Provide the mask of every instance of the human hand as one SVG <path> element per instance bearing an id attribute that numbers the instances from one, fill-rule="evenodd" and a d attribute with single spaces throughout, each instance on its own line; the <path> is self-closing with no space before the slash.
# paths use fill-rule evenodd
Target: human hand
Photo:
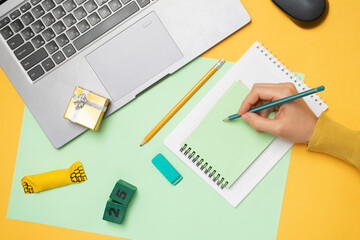
<path id="1" fill-rule="evenodd" d="M 279 84 L 254 84 L 254 85 L 251 91 L 243 101 L 238 111 L 238 114 L 243 116 L 241 118 L 252 126 L 256 130 L 260 132 L 264 131 L 296 143 L 308 143 L 310 140 L 314 130 L 317 120 L 317 118 L 302 98 L 278 106 L 255 113 L 248 112 L 249 109 L 286 97 L 293 95 L 297 93 L 295 86 L 291 83 L 281 83 Z M 274 119 L 269 119 L 267 118 L 270 113 L 275 111 L 277 112 Z"/>

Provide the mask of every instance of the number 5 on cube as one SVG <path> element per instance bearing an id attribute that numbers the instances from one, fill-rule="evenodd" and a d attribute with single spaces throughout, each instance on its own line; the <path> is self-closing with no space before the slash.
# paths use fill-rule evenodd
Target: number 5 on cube
<path id="1" fill-rule="evenodd" d="M 120 179 L 116 184 L 111 194 L 110 195 L 110 199 L 111 199 L 116 202 L 126 205 L 128 205 L 137 188 L 131 184 L 124 181 Z"/>

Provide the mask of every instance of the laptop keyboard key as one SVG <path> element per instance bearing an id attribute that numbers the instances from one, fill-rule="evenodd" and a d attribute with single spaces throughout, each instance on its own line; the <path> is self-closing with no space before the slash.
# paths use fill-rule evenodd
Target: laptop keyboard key
<path id="1" fill-rule="evenodd" d="M 22 22 L 18 19 L 16 20 L 10 24 L 11 27 L 15 33 L 19 31 L 24 28 L 24 26 Z"/>
<path id="2" fill-rule="evenodd" d="M 75 2 L 79 5 L 80 5 L 86 1 L 87 0 L 75 0 Z"/>
<path id="3" fill-rule="evenodd" d="M 23 60 L 22 59 L 21 64 L 25 70 L 28 70 L 46 58 L 48 55 L 44 48 L 42 48 L 33 53 Z"/>
<path id="4" fill-rule="evenodd" d="M 77 8 L 74 12 L 75 17 L 79 20 L 83 19 L 87 14 L 84 8 L 82 7 L 78 7 L 80 8 Z"/>
<path id="5" fill-rule="evenodd" d="M 25 12 L 31 8 L 31 5 L 28 3 L 24 4 L 24 5 L 20 7 L 21 12 L 25 13 L 23 12 Z"/>
<path id="6" fill-rule="evenodd" d="M 96 0 L 96 2 L 97 2 L 99 6 L 101 6 L 107 2 L 107 0 Z"/>
<path id="7" fill-rule="evenodd" d="M 45 45 L 46 50 L 51 54 L 52 54 L 58 50 L 59 48 L 55 42 L 56 41 L 51 41 L 51 42 Z"/>
<path id="8" fill-rule="evenodd" d="M 43 69 L 42 69 L 40 65 L 37 65 L 37 66 L 28 72 L 28 74 L 31 80 L 34 81 L 40 77 L 45 73 Z"/>
<path id="9" fill-rule="evenodd" d="M 0 20 L 0 29 L 10 22 L 10 19 L 7 17 L 6 17 Z"/>
<path id="10" fill-rule="evenodd" d="M 60 21 L 59 21 L 52 26 L 54 30 L 56 33 L 56 34 L 60 34 L 62 32 L 66 29 L 65 25 Z"/>
<path id="11" fill-rule="evenodd" d="M 12 36 L 13 36 L 14 33 L 13 32 L 10 28 L 11 27 L 6 27 L 4 28 L 0 31 L 3 38 L 6 40 Z"/>
<path id="12" fill-rule="evenodd" d="M 59 51 L 52 56 L 52 57 L 56 64 L 59 64 L 65 60 L 65 58 L 64 54 L 60 51 Z"/>
<path id="13" fill-rule="evenodd" d="M 34 37 L 31 41 L 34 47 L 37 48 L 38 48 L 45 44 L 45 42 L 41 35 L 37 35 L 39 36 Z"/>
<path id="14" fill-rule="evenodd" d="M 43 23 L 47 26 L 49 26 L 55 22 L 55 20 L 54 16 L 50 13 L 46 14 L 42 19 Z"/>
<path id="15" fill-rule="evenodd" d="M 112 11 L 116 11 L 118 9 L 122 6 L 120 2 L 118 1 L 120 0 L 111 0 L 108 4 L 110 7 Z"/>
<path id="16" fill-rule="evenodd" d="M 54 38 L 55 36 L 55 35 L 54 31 L 50 28 L 46 29 L 42 34 L 43 38 L 47 41 L 48 41 Z"/>
<path id="17" fill-rule="evenodd" d="M 75 17 L 71 14 L 68 15 L 63 18 L 63 21 L 67 27 L 70 27 L 76 23 L 76 21 Z"/>
<path id="18" fill-rule="evenodd" d="M 45 29 L 45 27 L 43 23 L 39 20 L 37 21 L 31 25 L 33 30 L 34 30 L 35 33 L 38 33 Z"/>
<path id="19" fill-rule="evenodd" d="M 110 15 L 111 13 L 110 9 L 105 5 L 106 6 L 101 7 L 98 11 L 98 12 L 103 19 Z"/>
<path id="20" fill-rule="evenodd" d="M 65 46 L 68 42 L 69 44 L 69 39 L 67 38 L 65 34 L 62 34 L 56 38 L 56 40 L 57 44 L 61 47 Z"/>
<path id="21" fill-rule="evenodd" d="M 8 45 L 11 49 L 12 50 L 16 49 L 18 47 L 22 44 L 24 43 L 24 41 L 20 35 L 21 34 L 18 34 L 8 40 L 7 43 Z"/>
<path id="22" fill-rule="evenodd" d="M 30 27 L 28 27 L 22 31 L 21 34 L 24 39 L 24 40 L 28 40 L 34 36 L 34 33 Z"/>
<path id="23" fill-rule="evenodd" d="M 62 6 L 59 6 L 53 10 L 53 15 L 57 18 L 55 19 L 59 19 L 63 17 L 66 13 Z"/>
<path id="24" fill-rule="evenodd" d="M 32 0 L 30 1 L 33 6 L 34 6 L 40 2 L 42 1 L 40 0 Z"/>
<path id="25" fill-rule="evenodd" d="M 44 0 L 42 3 L 43 8 L 47 11 L 48 11 L 54 8 L 55 7 L 55 3 L 51 0 Z"/>
<path id="26" fill-rule="evenodd" d="M 92 14 L 87 18 L 89 22 L 92 26 L 96 25 L 101 20 L 97 13 L 94 13 Z"/>
<path id="27" fill-rule="evenodd" d="M 68 12 L 69 12 L 76 8 L 76 5 L 74 1 L 72 0 L 68 0 L 66 1 L 65 1 L 63 5 L 64 7 L 67 11 Z"/>
<path id="28" fill-rule="evenodd" d="M 74 44 L 77 50 L 79 50 L 83 48 L 108 31 L 138 11 L 139 11 L 139 8 L 135 2 L 131 2 L 131 3 L 127 5 L 103 21 L 97 26 L 87 32 L 73 41 Z"/>
<path id="29" fill-rule="evenodd" d="M 45 14 L 45 12 L 41 5 L 38 5 L 31 10 L 32 13 L 35 18 L 38 18 Z"/>
<path id="30" fill-rule="evenodd" d="M 76 53 L 76 51 L 74 47 L 72 47 L 74 46 L 70 44 L 68 45 L 67 46 L 63 48 L 63 52 L 65 53 L 66 57 L 68 57 L 68 58 L 72 56 L 72 55 Z"/>
<path id="31" fill-rule="evenodd" d="M 125 4 L 129 3 L 131 0 L 121 0 L 122 3 Z"/>
<path id="32" fill-rule="evenodd" d="M 10 18 L 14 20 L 15 19 L 22 14 L 21 13 L 19 10 L 16 10 L 10 14 Z"/>
<path id="33" fill-rule="evenodd" d="M 23 15 L 21 17 L 22 20 L 25 25 L 28 25 L 34 21 L 34 18 L 30 12 L 28 12 Z"/>
<path id="34" fill-rule="evenodd" d="M 49 58 L 47 59 L 41 63 L 41 64 L 46 71 L 50 71 L 51 69 L 55 67 L 55 65 L 53 61 L 53 60 L 50 59 L 52 58 Z"/>
<path id="35" fill-rule="evenodd" d="M 97 7 L 96 3 L 92 0 L 90 0 L 84 4 L 84 6 L 88 13 L 90 13 L 94 11 L 94 10 L 98 8 Z"/>
<path id="36" fill-rule="evenodd" d="M 89 23 L 84 19 L 85 20 L 83 20 L 77 24 L 77 27 L 81 33 L 82 33 L 88 30 L 90 27 Z"/>
<path id="37" fill-rule="evenodd" d="M 70 28 L 70 29 L 66 31 L 66 33 L 69 39 L 72 40 L 79 36 L 80 34 L 78 30 L 74 27 Z"/>
<path id="38" fill-rule="evenodd" d="M 150 3 L 150 0 L 136 0 L 137 2 L 140 6 L 140 7 L 144 7 Z"/>
<path id="39" fill-rule="evenodd" d="M 58 4 L 59 4 L 63 2 L 65 0 L 53 0 Z"/>
<path id="40" fill-rule="evenodd" d="M 14 53 L 18 60 L 20 60 L 27 56 L 35 50 L 33 46 L 32 46 L 30 42 L 27 42 L 16 50 L 15 49 Z"/>

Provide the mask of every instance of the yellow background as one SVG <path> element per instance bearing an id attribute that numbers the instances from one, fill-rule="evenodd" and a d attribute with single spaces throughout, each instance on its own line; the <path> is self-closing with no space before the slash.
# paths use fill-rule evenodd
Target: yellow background
<path id="1" fill-rule="evenodd" d="M 291 20 L 269 0 L 241 0 L 252 18 L 251 23 L 203 55 L 210 58 L 223 58 L 235 62 L 251 45 L 256 40 L 261 42 L 275 53 L 286 65 L 291 66 L 292 70 L 306 74 L 306 82 L 311 86 L 325 85 L 326 90 L 321 94 L 329 106 L 328 115 L 350 128 L 360 130 L 360 81 L 359 77 L 360 57 L 360 1 L 348 0 L 330 0 L 328 14 L 322 23 L 315 27 L 300 27 Z M 304 145 L 298 144 L 293 147 L 280 220 L 277 239 L 360 239 L 359 219 L 360 213 L 360 172 L 339 160 L 322 154 L 307 152 Z M 114 237 L 15 220 L 6 219 L 6 215 L 20 134 L 24 104 L 4 74 L 0 70 L 0 131 L 1 135 L 0 150 L 0 239 L 71 239 L 120 239 Z"/>

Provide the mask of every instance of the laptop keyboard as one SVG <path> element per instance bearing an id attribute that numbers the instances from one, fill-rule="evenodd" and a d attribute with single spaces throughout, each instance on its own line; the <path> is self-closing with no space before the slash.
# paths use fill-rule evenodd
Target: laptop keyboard
<path id="1" fill-rule="evenodd" d="M 32 81 L 37 80 L 50 71 L 60 65 L 97 39 L 105 33 L 145 7 L 155 0 L 30 0 L 11 12 L 9 15 L 0 20 L 0 33 Z"/>

